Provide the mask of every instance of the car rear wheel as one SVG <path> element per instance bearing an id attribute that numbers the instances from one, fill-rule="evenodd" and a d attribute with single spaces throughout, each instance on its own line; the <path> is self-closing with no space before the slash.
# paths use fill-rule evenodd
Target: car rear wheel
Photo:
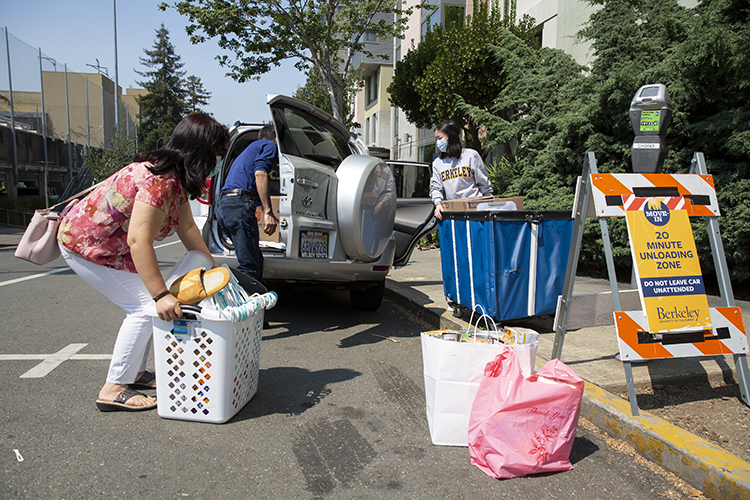
<path id="1" fill-rule="evenodd" d="M 352 305 L 355 310 L 368 311 L 374 311 L 378 309 L 382 302 L 384 296 L 385 286 L 385 279 L 384 279 L 374 284 L 376 285 L 360 290 L 350 290 L 350 298 Z"/>

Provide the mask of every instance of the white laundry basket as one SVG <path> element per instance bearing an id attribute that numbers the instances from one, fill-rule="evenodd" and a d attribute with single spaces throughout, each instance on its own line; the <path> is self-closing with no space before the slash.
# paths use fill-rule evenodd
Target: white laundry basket
<path id="1" fill-rule="evenodd" d="M 183 306 L 184 318 L 172 322 L 162 321 L 157 317 L 153 317 L 154 349 L 157 395 L 157 412 L 160 417 L 174 419 L 214 423 L 224 423 L 235 415 L 256 393 L 258 384 L 260 347 L 265 310 L 275 305 L 277 298 L 273 292 L 251 297 L 239 306 L 228 306 L 218 309 L 207 308 L 206 299 L 200 304 L 204 307 Z M 224 300 L 222 296 L 212 301 Z"/>

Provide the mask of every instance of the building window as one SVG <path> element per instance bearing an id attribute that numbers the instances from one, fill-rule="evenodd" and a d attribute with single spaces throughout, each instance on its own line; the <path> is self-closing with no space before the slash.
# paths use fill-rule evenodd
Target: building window
<path id="1" fill-rule="evenodd" d="M 367 42 L 376 42 L 377 40 L 377 35 L 375 31 L 373 30 L 369 30 L 365 32 L 364 37 L 364 41 Z"/>
<path id="2" fill-rule="evenodd" d="M 399 108 L 395 106 L 394 111 L 394 137 L 398 137 L 399 133 Z"/>
<path id="3" fill-rule="evenodd" d="M 427 32 L 431 31 L 434 26 L 439 24 L 440 20 L 440 12 L 438 6 L 434 6 L 432 11 L 429 7 L 422 9 L 422 15 L 421 36 L 424 37 L 426 36 Z"/>
<path id="4" fill-rule="evenodd" d="M 445 15 L 444 24 L 444 29 L 449 30 L 459 27 L 463 25 L 464 12 L 464 7 L 457 5 L 445 5 L 444 8 Z"/>
<path id="5" fill-rule="evenodd" d="M 365 81 L 365 102 L 366 106 L 369 106 L 378 100 L 378 73 L 376 72 L 367 77 Z"/>

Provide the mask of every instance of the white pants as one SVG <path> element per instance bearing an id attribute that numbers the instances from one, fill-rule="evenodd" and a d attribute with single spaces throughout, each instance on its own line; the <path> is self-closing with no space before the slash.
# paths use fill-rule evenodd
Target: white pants
<path id="1" fill-rule="evenodd" d="M 64 247 L 60 246 L 62 256 L 71 269 L 81 278 L 115 304 L 123 308 L 127 314 L 118 332 L 106 381 L 113 384 L 129 384 L 134 382 L 138 373 L 145 370 L 152 339 L 152 318 L 144 313 L 144 306 L 152 302 L 152 298 L 138 274 L 110 268 L 92 263 L 68 252 Z"/>

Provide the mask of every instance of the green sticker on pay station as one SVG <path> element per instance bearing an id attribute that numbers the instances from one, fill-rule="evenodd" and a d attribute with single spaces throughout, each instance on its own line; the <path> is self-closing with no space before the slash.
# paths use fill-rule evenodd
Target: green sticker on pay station
<path id="1" fill-rule="evenodd" d="M 660 118 L 661 110 L 641 110 L 640 129 L 641 132 L 646 132 L 651 131 L 658 132 L 659 130 Z"/>

